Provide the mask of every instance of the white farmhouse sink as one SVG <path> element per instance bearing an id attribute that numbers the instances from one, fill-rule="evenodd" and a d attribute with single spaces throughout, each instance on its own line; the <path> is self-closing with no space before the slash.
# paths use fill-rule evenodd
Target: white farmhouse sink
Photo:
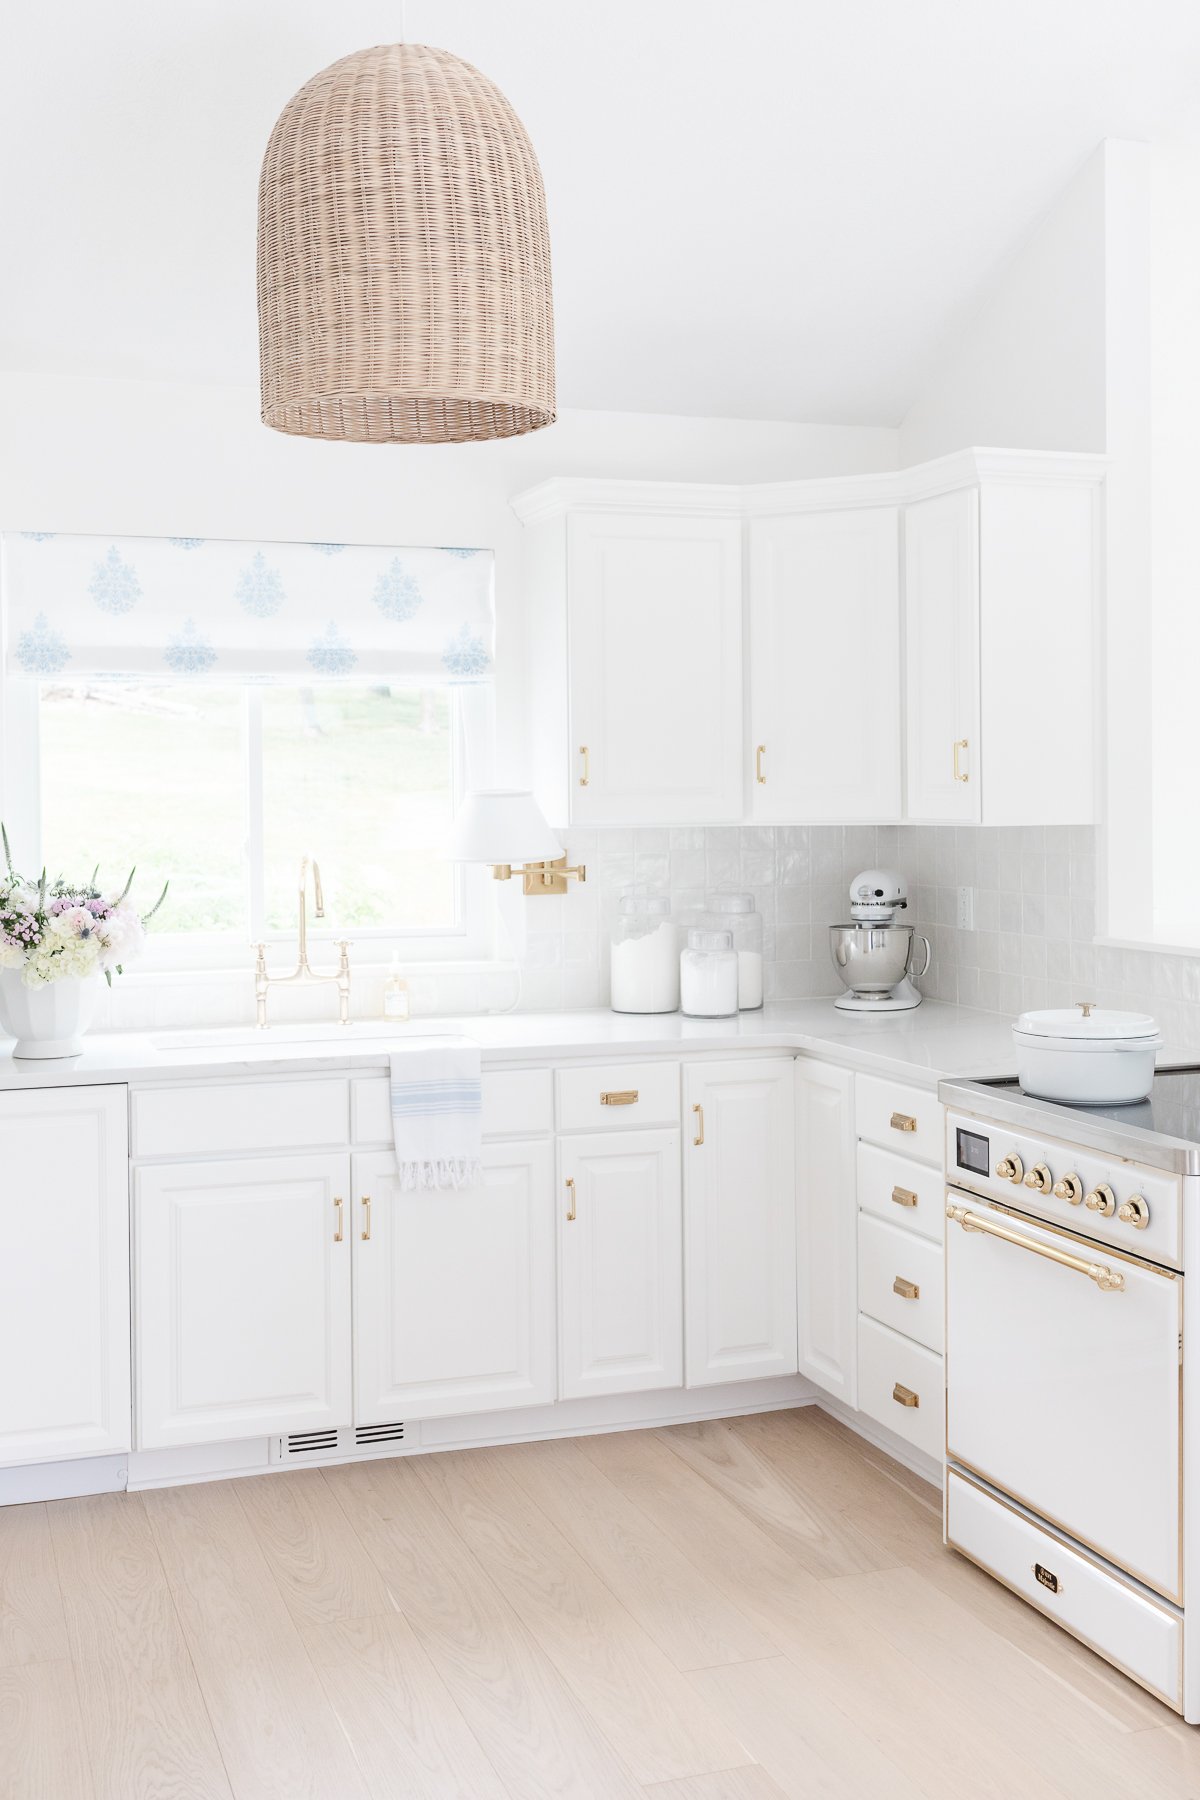
<path id="1" fill-rule="evenodd" d="M 268 1025 L 265 1029 L 249 1026 L 182 1029 L 153 1034 L 151 1040 L 156 1048 L 164 1050 L 198 1050 L 242 1046 L 268 1049 L 273 1045 L 296 1044 L 353 1044 L 368 1040 L 390 1040 L 399 1045 L 410 1045 L 415 1041 L 437 1041 L 438 1034 L 420 1031 L 414 1025 L 382 1020 L 367 1020 L 342 1025 L 335 1021 Z"/>

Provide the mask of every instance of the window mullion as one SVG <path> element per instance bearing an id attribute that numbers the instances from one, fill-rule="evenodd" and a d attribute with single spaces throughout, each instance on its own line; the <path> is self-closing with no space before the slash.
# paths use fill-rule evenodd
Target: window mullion
<path id="1" fill-rule="evenodd" d="M 252 943 L 265 940 L 264 810 L 262 695 L 258 688 L 246 688 L 244 713 L 247 869 L 250 936 Z"/>

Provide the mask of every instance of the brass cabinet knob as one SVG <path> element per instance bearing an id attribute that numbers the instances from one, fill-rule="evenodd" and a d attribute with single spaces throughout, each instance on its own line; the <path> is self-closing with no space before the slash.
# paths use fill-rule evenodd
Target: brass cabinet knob
<path id="1" fill-rule="evenodd" d="M 1054 1184 L 1052 1192 L 1055 1197 L 1072 1205 L 1079 1205 L 1084 1197 L 1084 1189 L 1082 1181 L 1076 1173 L 1070 1172 Z"/>
<path id="2" fill-rule="evenodd" d="M 1049 1169 L 1044 1163 L 1038 1163 L 1024 1176 L 1024 1183 L 1026 1187 L 1044 1194 L 1052 1192 L 1053 1178 Z"/>
<path id="3" fill-rule="evenodd" d="M 1131 1225 L 1140 1230 L 1146 1229 L 1150 1221 L 1150 1213 L 1148 1203 L 1142 1195 L 1134 1195 L 1120 1206 L 1117 1215 L 1120 1221 Z"/>
<path id="4" fill-rule="evenodd" d="M 1084 1202 L 1087 1209 L 1103 1216 L 1110 1216 L 1114 1213 L 1116 1206 L 1115 1197 L 1110 1187 L 1099 1183 L 1096 1188 L 1086 1195 Z"/>
<path id="5" fill-rule="evenodd" d="M 1007 1179 L 1015 1184 L 1021 1182 L 1024 1172 L 1022 1159 L 1014 1153 L 1005 1157 L 997 1164 L 995 1172 L 997 1177 L 1001 1179 Z"/>

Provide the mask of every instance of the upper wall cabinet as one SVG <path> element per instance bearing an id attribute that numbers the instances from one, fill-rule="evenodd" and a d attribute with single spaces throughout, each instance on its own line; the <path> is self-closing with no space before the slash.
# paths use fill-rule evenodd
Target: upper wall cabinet
<path id="1" fill-rule="evenodd" d="M 754 518 L 749 533 L 751 817 L 762 823 L 879 821 L 899 818 L 901 805 L 899 512 L 894 506 Z"/>
<path id="2" fill-rule="evenodd" d="M 735 516 L 589 508 L 579 504 L 531 523 L 526 566 L 529 720 L 535 789 L 552 822 L 605 825 L 680 824 L 737 821 L 743 809 L 741 525 Z"/>
<path id="3" fill-rule="evenodd" d="M 977 823 L 992 825 L 1088 823 L 1094 819 L 1094 647 L 1099 573 L 1100 485 L 1094 458 L 994 456 L 999 472 L 991 474 L 987 453 L 982 453 L 979 484 L 911 504 L 905 510 L 907 787 L 905 816 L 915 821 Z"/>

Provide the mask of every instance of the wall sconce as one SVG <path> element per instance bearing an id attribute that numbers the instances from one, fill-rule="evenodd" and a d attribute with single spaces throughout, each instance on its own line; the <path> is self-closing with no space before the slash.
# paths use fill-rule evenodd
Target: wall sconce
<path id="1" fill-rule="evenodd" d="M 495 880 L 509 880 L 514 873 L 522 875 L 525 895 L 566 894 L 569 876 L 585 882 L 586 866 L 568 866 L 566 852 L 546 821 L 530 790 L 480 790 L 467 793 L 455 821 L 451 856 L 453 861 L 490 864 Z"/>

